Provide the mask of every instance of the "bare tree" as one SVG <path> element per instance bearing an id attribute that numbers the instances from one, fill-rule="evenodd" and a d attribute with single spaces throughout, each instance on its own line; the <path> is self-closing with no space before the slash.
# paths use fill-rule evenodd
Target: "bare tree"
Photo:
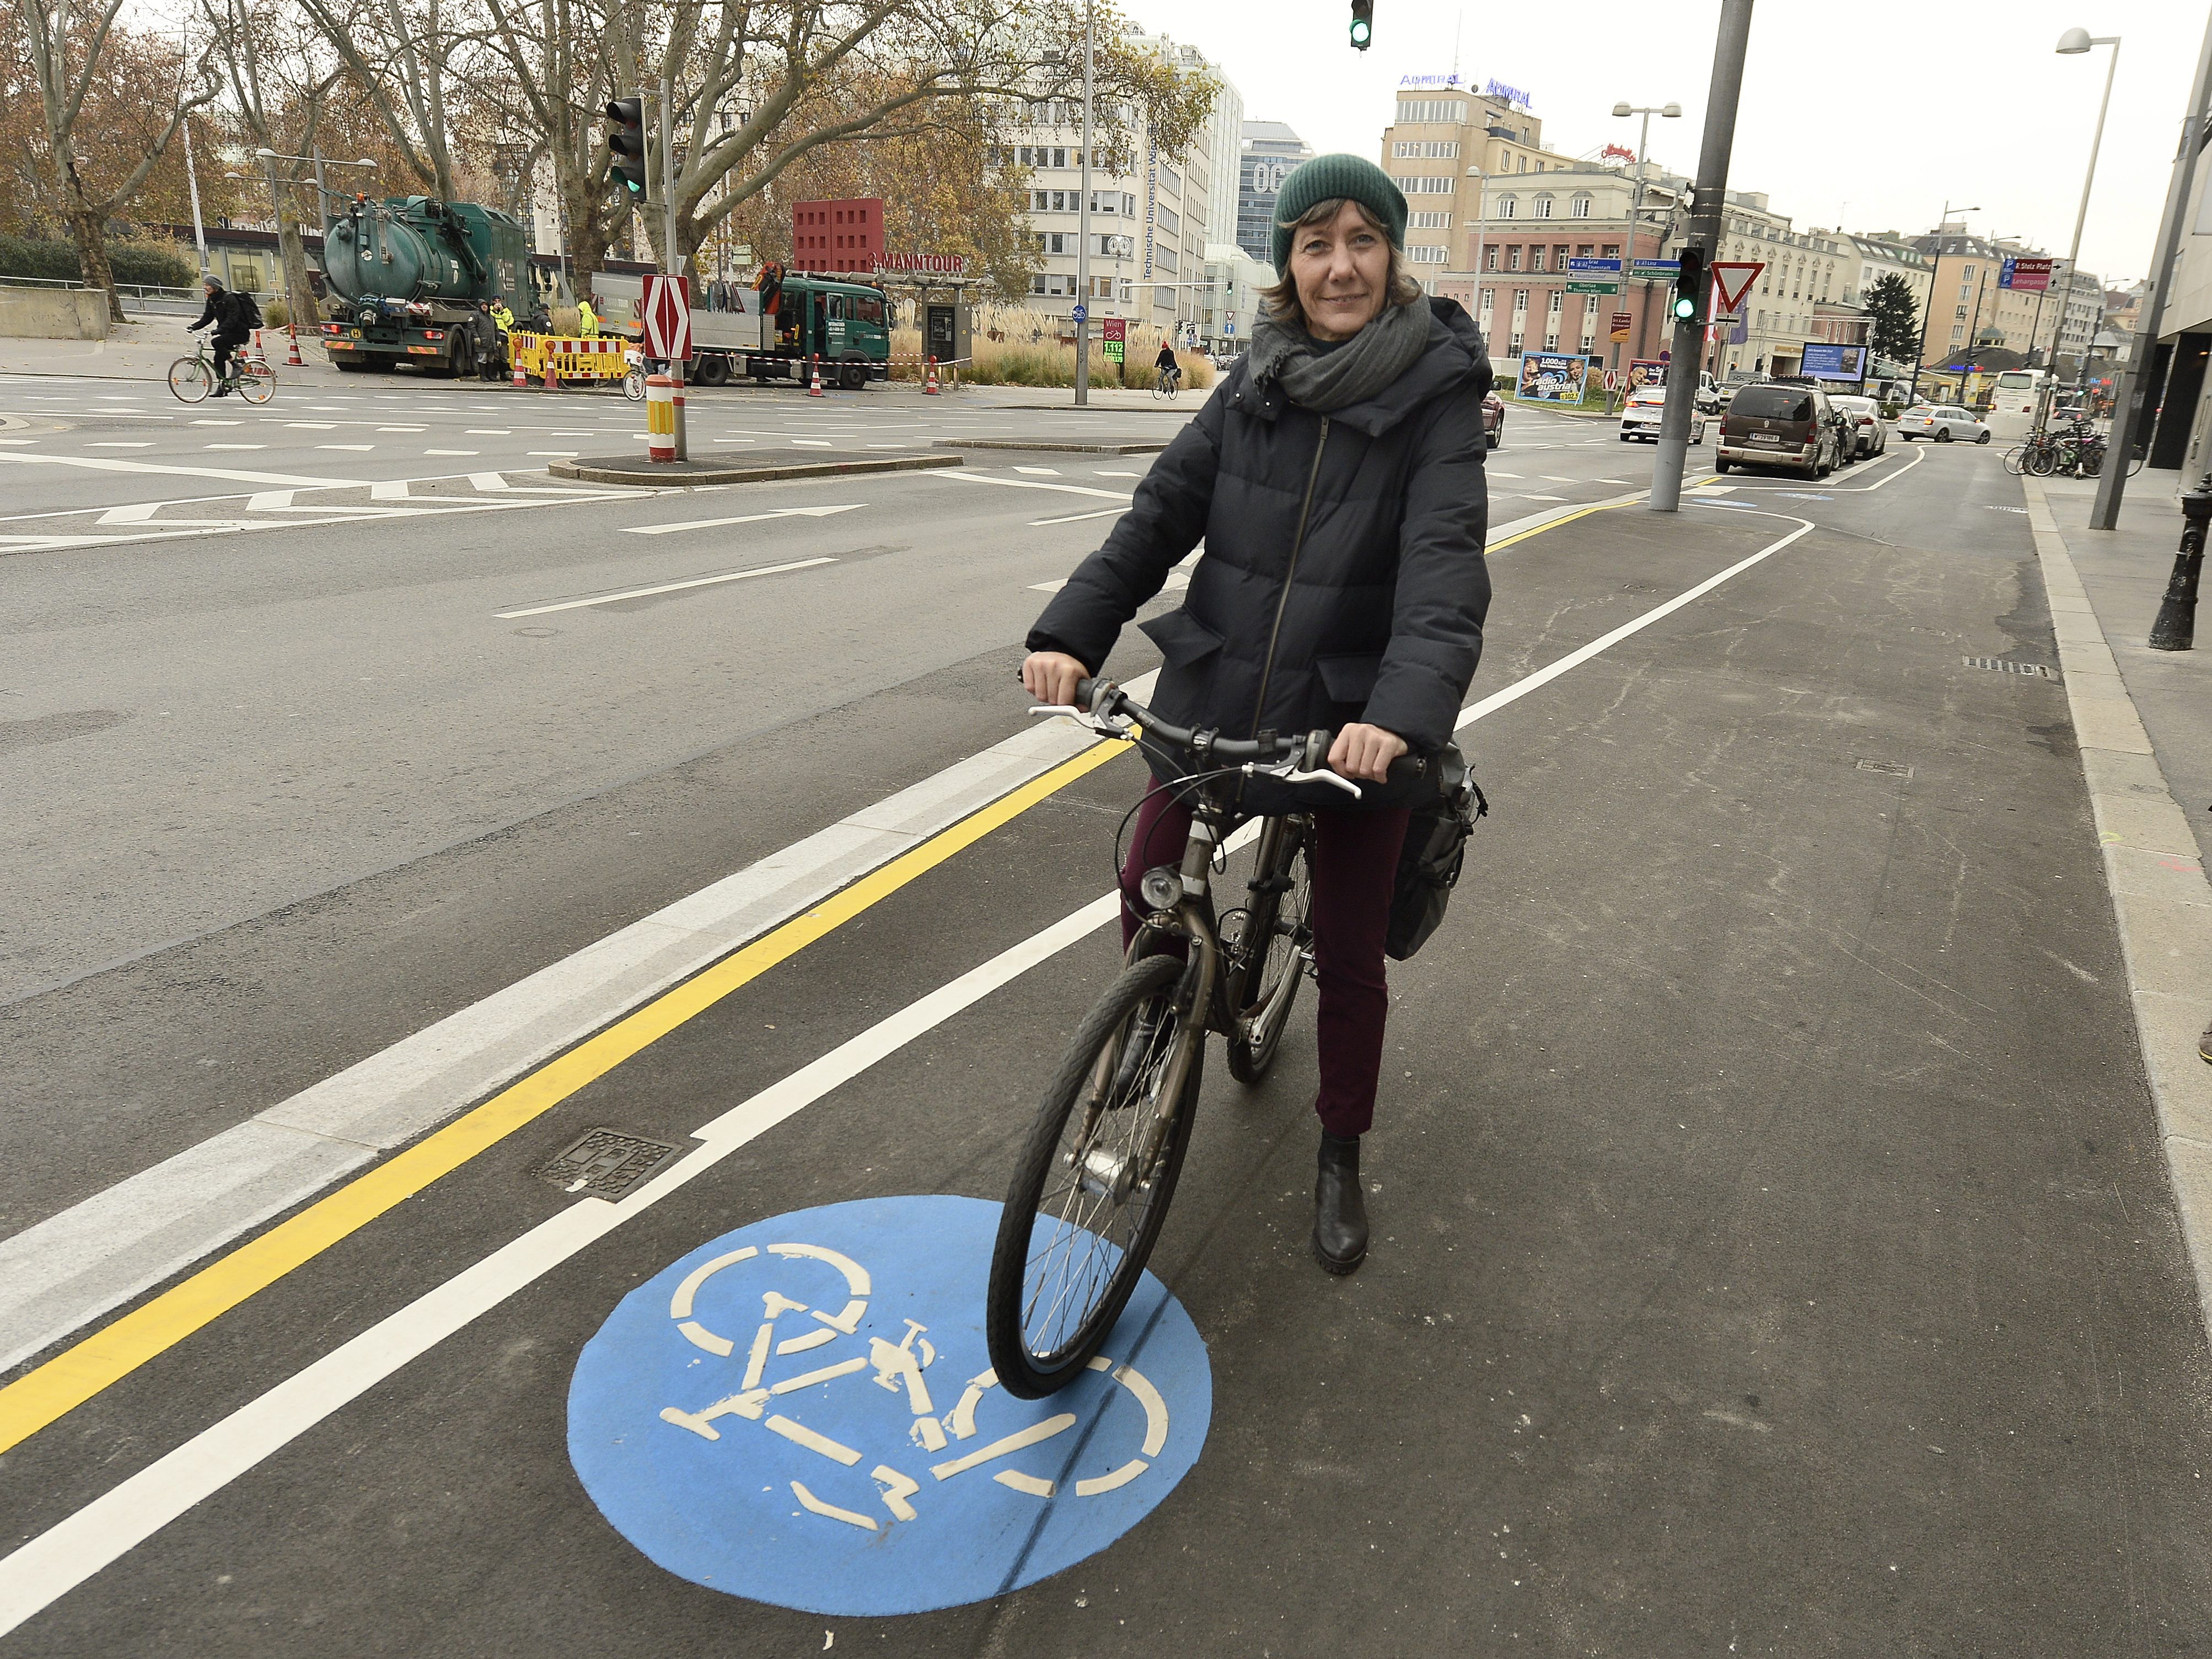
<path id="1" fill-rule="evenodd" d="M 374 111 L 394 149 L 428 192 L 446 201 L 455 198 L 455 169 L 452 145 L 455 59 L 483 38 L 472 16 L 458 26 L 440 0 L 295 0 Z"/>
<path id="2" fill-rule="evenodd" d="M 106 251 L 106 225 L 129 205 L 191 112 L 215 101 L 221 88 L 212 72 L 212 44 L 194 60 L 185 50 L 174 52 L 173 72 L 165 76 L 160 125 L 141 135 L 137 161 L 112 185 L 95 182 L 94 167 L 79 146 L 78 132 L 92 95 L 115 77 L 119 60 L 134 43 L 116 27 L 125 0 L 97 0 L 80 12 L 70 0 L 14 0 L 40 98 L 44 155 L 39 158 L 77 251 L 83 281 L 106 292 L 112 322 L 125 321 Z M 111 149 L 128 136 L 112 128 L 102 134 L 103 147 Z"/>

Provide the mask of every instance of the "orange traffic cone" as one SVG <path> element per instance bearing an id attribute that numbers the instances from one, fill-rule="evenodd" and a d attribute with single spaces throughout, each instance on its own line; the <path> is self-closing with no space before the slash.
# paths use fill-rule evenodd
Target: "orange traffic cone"
<path id="1" fill-rule="evenodd" d="M 811 397 L 822 397 L 825 395 L 821 373 L 818 354 L 812 360 L 813 366 L 811 381 L 808 395 Z"/>
<path id="2" fill-rule="evenodd" d="M 293 325 L 287 324 L 289 349 L 287 367 L 305 367 L 304 362 L 301 356 L 296 331 Z"/>
<path id="3" fill-rule="evenodd" d="M 527 376 L 520 359 L 520 354 L 516 352 L 510 339 L 508 348 L 511 363 L 511 383 L 515 387 L 526 389 L 528 385 Z"/>
<path id="4" fill-rule="evenodd" d="M 544 389 L 551 392 L 557 392 L 561 389 L 559 377 L 555 366 L 556 360 L 551 351 L 548 350 L 544 355 Z"/>
<path id="5" fill-rule="evenodd" d="M 937 369 L 937 360 L 932 355 L 927 360 L 927 368 L 923 391 L 926 395 L 941 395 Z"/>

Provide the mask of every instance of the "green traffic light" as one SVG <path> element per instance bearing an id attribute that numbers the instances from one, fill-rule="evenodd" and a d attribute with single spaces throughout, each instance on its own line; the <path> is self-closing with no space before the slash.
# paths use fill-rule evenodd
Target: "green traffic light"
<path id="1" fill-rule="evenodd" d="M 1676 299 L 1674 304 L 1674 314 L 1680 320 L 1689 320 L 1694 317 L 1696 309 L 1695 301 L 1686 297 Z"/>
<path id="2" fill-rule="evenodd" d="M 1363 48 L 1369 43 L 1371 38 L 1371 25 L 1363 20 L 1352 22 L 1350 32 L 1352 42 L 1354 46 Z"/>

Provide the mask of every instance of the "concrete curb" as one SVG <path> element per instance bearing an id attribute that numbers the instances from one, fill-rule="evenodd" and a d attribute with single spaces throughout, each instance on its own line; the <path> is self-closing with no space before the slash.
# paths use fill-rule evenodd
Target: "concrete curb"
<path id="1" fill-rule="evenodd" d="M 2142 1059 L 2203 1316 L 2212 1327 L 2212 1070 L 2197 1054 L 2198 1039 L 2212 1008 L 2212 892 L 2188 821 L 2170 790 L 2038 479 L 2022 478 L 2029 521 L 2042 569 L 2064 680 L 2124 953 Z"/>
<path id="2" fill-rule="evenodd" d="M 964 450 L 993 450 L 1091 453 L 1122 455 L 1159 453 L 1167 447 L 1167 441 L 1116 443 L 1085 443 L 1046 441 L 1001 440 L 939 440 L 936 441 L 936 447 Z"/>
<path id="3" fill-rule="evenodd" d="M 856 474 L 945 469 L 963 465 L 958 455 L 921 454 L 894 457 L 854 457 L 745 465 L 684 462 L 653 464 L 640 457 L 614 457 L 555 461 L 546 470 L 554 476 L 582 482 L 659 488 L 702 486 Z"/>

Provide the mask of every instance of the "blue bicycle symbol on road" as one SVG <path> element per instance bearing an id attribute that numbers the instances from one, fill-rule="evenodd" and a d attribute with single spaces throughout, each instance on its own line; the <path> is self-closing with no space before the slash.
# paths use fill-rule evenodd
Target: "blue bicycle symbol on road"
<path id="1" fill-rule="evenodd" d="M 782 1605 L 833 1613 L 893 1613 L 957 1605 L 1035 1582 L 1106 1547 L 1156 1506 L 1195 1462 L 1210 1419 L 1210 1375 L 1202 1342 L 1181 1306 L 1149 1275 L 1092 1373 L 1048 1401 L 1018 1401 L 997 1389 L 981 1334 L 982 1291 L 999 1206 L 969 1199 L 925 1197 L 856 1201 L 759 1222 L 694 1252 L 629 1295 L 581 1354 L 570 1395 L 570 1455 L 588 1492 L 615 1527 L 661 1566 L 700 1583 Z"/>

